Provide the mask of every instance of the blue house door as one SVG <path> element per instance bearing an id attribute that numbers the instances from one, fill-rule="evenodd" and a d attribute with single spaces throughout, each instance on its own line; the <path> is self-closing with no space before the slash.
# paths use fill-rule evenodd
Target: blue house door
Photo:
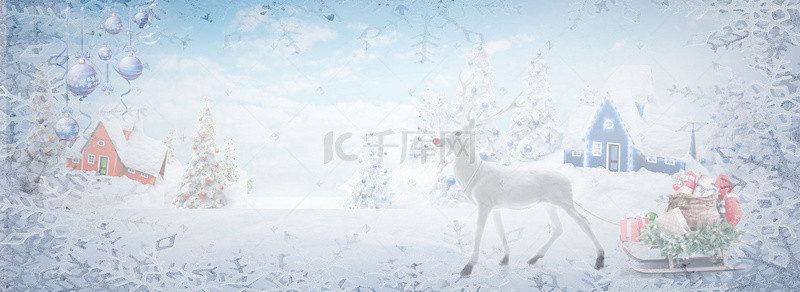
<path id="1" fill-rule="evenodd" d="M 619 163 L 620 165 L 620 145 L 616 143 L 607 143 L 607 169 L 613 172 L 619 172 L 620 168 Z"/>

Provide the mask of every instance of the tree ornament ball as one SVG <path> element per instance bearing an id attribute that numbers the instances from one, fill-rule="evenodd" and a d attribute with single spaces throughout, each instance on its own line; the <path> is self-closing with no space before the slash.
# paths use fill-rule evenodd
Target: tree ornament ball
<path id="1" fill-rule="evenodd" d="M 149 21 L 149 17 L 146 12 L 142 11 L 144 10 L 139 10 L 134 16 L 133 22 L 140 28 L 143 28 Z"/>
<path id="2" fill-rule="evenodd" d="M 447 179 L 447 184 L 451 186 L 455 184 L 456 182 L 456 180 L 452 177 L 451 177 Z"/>
<path id="3" fill-rule="evenodd" d="M 206 178 L 205 181 L 207 183 L 211 183 L 211 179 L 210 178 Z"/>
<path id="4" fill-rule="evenodd" d="M 655 212 L 649 212 L 644 216 L 649 219 L 650 222 L 654 222 L 658 216 L 657 215 Z"/>
<path id="5" fill-rule="evenodd" d="M 138 78 L 142 73 L 143 65 L 139 59 L 129 52 L 128 56 L 121 59 L 118 64 L 118 72 L 124 79 L 129 80 L 134 80 Z"/>
<path id="6" fill-rule="evenodd" d="M 215 153 L 219 153 L 219 149 L 215 149 Z"/>
<path id="7" fill-rule="evenodd" d="M 480 155 L 479 154 L 481 160 L 486 160 L 488 159 L 488 155 L 484 152 L 481 152 Z"/>
<path id="8" fill-rule="evenodd" d="M 532 146 L 530 145 L 526 145 L 524 148 L 524 150 L 525 152 L 530 153 L 532 150 Z"/>
<path id="9" fill-rule="evenodd" d="M 101 60 L 106 61 L 112 58 L 113 54 L 112 50 L 106 45 L 108 44 L 104 44 L 98 51 L 98 56 Z"/>
<path id="10" fill-rule="evenodd" d="M 199 192 L 199 196 L 202 198 L 206 198 L 207 196 L 208 195 L 204 192 L 201 192 L 200 194 Z"/>
<path id="11" fill-rule="evenodd" d="M 76 120 L 70 117 L 69 114 L 65 114 L 65 116 L 57 121 L 55 129 L 56 134 L 61 141 L 74 141 L 77 137 L 79 130 L 79 126 Z"/>
<path id="12" fill-rule="evenodd" d="M 96 89 L 100 82 L 97 72 L 91 65 L 87 64 L 85 59 L 81 58 L 78 62 L 78 64 L 73 65 L 68 71 L 66 78 L 67 87 L 72 93 L 78 96 L 86 96 L 92 93 Z"/>
<path id="13" fill-rule="evenodd" d="M 205 156 L 202 157 L 203 160 L 207 160 L 207 157 Z"/>
<path id="14" fill-rule="evenodd" d="M 184 193 L 183 195 L 184 199 L 187 199 L 191 196 L 187 193 Z"/>
<path id="15" fill-rule="evenodd" d="M 111 16 L 106 19 L 103 23 L 103 29 L 108 33 L 112 35 L 115 35 L 119 33 L 123 30 L 123 26 L 122 21 L 114 12 Z"/>

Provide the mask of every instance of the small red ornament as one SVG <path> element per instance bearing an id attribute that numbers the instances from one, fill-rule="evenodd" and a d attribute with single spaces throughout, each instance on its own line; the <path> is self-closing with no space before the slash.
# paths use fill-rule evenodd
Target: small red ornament
<path id="1" fill-rule="evenodd" d="M 224 186 L 220 186 L 220 190 L 223 190 L 224 188 Z"/>
<path id="2" fill-rule="evenodd" d="M 215 149 L 215 153 L 219 153 L 219 149 Z"/>
<path id="3" fill-rule="evenodd" d="M 192 147 L 193 150 L 197 150 L 197 147 L 195 146 Z"/>
<path id="4" fill-rule="evenodd" d="M 194 174 L 189 174 L 189 177 L 194 177 Z"/>
<path id="5" fill-rule="evenodd" d="M 205 156 L 203 156 L 202 159 L 205 160 L 208 158 Z"/>
<path id="6" fill-rule="evenodd" d="M 210 178 L 206 178 L 205 181 L 207 183 L 211 183 L 211 179 Z"/>
<path id="7" fill-rule="evenodd" d="M 187 193 L 184 193 L 183 195 L 184 199 L 187 199 L 191 196 Z"/>
<path id="8" fill-rule="evenodd" d="M 207 194 L 206 196 L 206 193 L 202 192 L 198 195 L 202 198 L 206 198 Z"/>
<path id="9" fill-rule="evenodd" d="M 50 150 L 48 150 L 44 153 L 47 155 L 51 155 L 52 151 Z"/>
<path id="10" fill-rule="evenodd" d="M 219 164 L 215 164 L 214 167 L 219 167 Z"/>

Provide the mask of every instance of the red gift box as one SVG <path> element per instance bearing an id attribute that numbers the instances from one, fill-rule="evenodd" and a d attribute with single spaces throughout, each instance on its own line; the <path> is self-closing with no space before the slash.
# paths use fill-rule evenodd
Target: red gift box
<path id="1" fill-rule="evenodd" d="M 641 230 L 645 224 L 649 224 L 649 218 L 642 218 L 643 216 L 634 217 L 630 215 L 620 221 L 620 240 L 624 242 L 629 241 L 636 242 L 640 242 L 639 237 Z"/>

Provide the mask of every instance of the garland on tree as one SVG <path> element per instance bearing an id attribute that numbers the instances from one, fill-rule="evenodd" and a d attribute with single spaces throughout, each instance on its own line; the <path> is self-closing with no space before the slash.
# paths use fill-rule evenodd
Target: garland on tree
<path id="1" fill-rule="evenodd" d="M 661 255 L 666 257 L 671 256 L 676 259 L 680 255 L 690 256 L 698 253 L 715 252 L 722 248 L 728 248 L 732 244 L 740 241 L 740 238 L 743 233 L 734 226 L 726 222 L 723 222 L 715 224 L 709 225 L 702 230 L 690 231 L 683 235 L 680 235 L 664 229 L 659 228 L 658 224 L 647 224 L 640 233 L 639 238 L 643 243 L 655 245 L 655 249 L 661 250 Z"/>

